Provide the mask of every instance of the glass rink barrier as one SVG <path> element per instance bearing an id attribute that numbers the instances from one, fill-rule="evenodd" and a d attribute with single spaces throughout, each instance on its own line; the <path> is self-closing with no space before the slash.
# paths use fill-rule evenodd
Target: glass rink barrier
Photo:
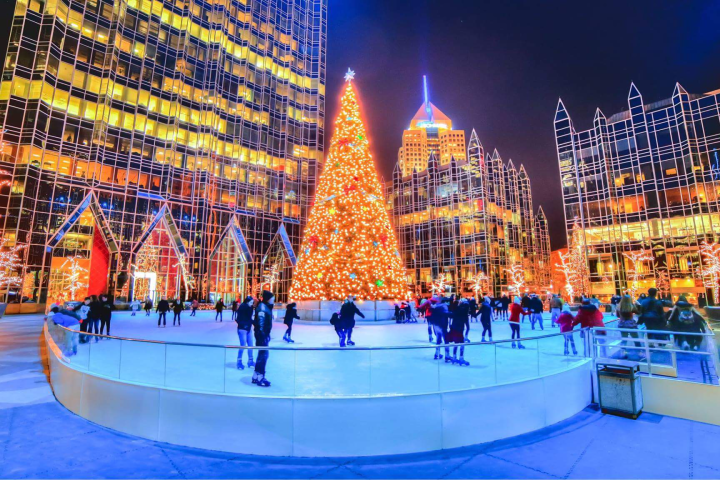
<path id="1" fill-rule="evenodd" d="M 657 330 L 618 328 L 593 328 L 592 333 L 593 357 L 601 361 L 624 360 L 638 362 L 641 372 L 649 376 L 667 377 L 689 382 L 718 385 L 718 354 L 715 335 L 707 325 L 703 325 L 706 332 L 685 332 L 666 330 Z"/>
<path id="2" fill-rule="evenodd" d="M 145 385 L 195 392 L 218 393 L 270 397 L 345 397 L 409 395 L 457 391 L 510 383 L 546 376 L 576 367 L 591 360 L 594 346 L 600 347 L 601 338 L 610 339 L 596 332 L 593 343 L 589 330 L 575 330 L 570 333 L 554 333 L 525 339 L 453 344 L 383 347 L 333 347 L 311 348 L 222 346 L 135 339 L 84 333 L 57 325 L 48 319 L 48 332 L 55 344 L 56 352 L 63 363 L 77 370 L 111 379 Z M 253 369 L 248 367 L 249 359 L 255 360 L 262 349 L 268 352 L 266 377 L 273 385 L 267 389 L 252 384 Z M 464 359 L 469 365 L 446 363 L 445 359 L 434 360 L 436 354 Z M 243 362 L 245 369 L 236 368 L 239 357 Z M 607 347 L 620 351 L 620 345 L 613 344 Z M 660 356 L 653 358 L 653 362 L 661 362 Z"/>

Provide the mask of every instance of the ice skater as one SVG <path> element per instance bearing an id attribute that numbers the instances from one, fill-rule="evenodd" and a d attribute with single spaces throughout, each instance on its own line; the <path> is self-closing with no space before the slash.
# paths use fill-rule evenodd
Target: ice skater
<path id="1" fill-rule="evenodd" d="M 440 345 L 445 343 L 445 362 L 449 363 L 452 361 L 446 341 L 449 321 L 449 312 L 447 302 L 442 302 L 436 297 L 429 302 L 430 308 L 427 312 L 426 316 L 428 323 L 433 329 L 437 341 L 436 344 L 437 346 L 435 351 L 434 360 L 444 359 L 440 352 Z"/>
<path id="2" fill-rule="evenodd" d="M 181 313 L 184 309 L 184 305 L 183 304 L 179 299 L 175 299 L 172 307 L 173 313 L 173 326 L 175 326 L 177 320 L 177 326 L 181 326 Z"/>
<path id="3" fill-rule="evenodd" d="M 490 297 L 486 296 L 483 301 L 480 307 L 479 311 L 480 319 L 483 329 L 481 342 L 486 342 L 485 338 L 486 332 L 488 335 L 488 339 L 491 343 L 493 341 L 492 334 L 492 317 L 493 313 L 491 305 L 491 301 Z"/>
<path id="4" fill-rule="evenodd" d="M 153 308 L 153 304 L 152 299 L 148 296 L 145 301 L 144 304 L 144 309 L 146 313 L 146 316 L 150 316 L 151 312 Z"/>
<path id="5" fill-rule="evenodd" d="M 193 316 L 192 317 L 196 316 L 196 312 L 198 308 L 199 303 L 198 303 L 197 299 L 193 299 L 191 303 L 191 312 L 189 316 Z"/>
<path id="6" fill-rule="evenodd" d="M 272 311 L 274 304 L 274 295 L 269 291 L 264 290 L 262 293 L 262 300 L 255 310 L 254 329 L 255 342 L 258 347 L 264 347 L 268 346 L 270 335 L 272 328 Z M 252 383 L 262 387 L 270 387 L 271 383 L 266 379 L 266 366 L 269 356 L 269 351 L 266 349 L 259 349 L 255 369 L 252 379 Z"/>
<path id="7" fill-rule="evenodd" d="M 218 300 L 215 305 L 216 314 L 215 321 L 217 322 L 219 317 L 219 321 L 222 322 L 222 313 L 225 306 L 225 305 L 222 300 L 223 299 L 218 299 Z"/>
<path id="8" fill-rule="evenodd" d="M 352 334 L 355 324 L 355 316 L 356 314 L 363 318 L 365 318 L 364 314 L 358 309 L 354 302 L 354 298 L 351 294 L 345 301 L 340 310 L 339 321 L 341 326 L 340 337 L 340 347 L 353 346 L 356 344 L 352 340 Z"/>
<path id="9" fill-rule="evenodd" d="M 564 354 L 565 356 L 569 355 L 569 346 L 572 346 L 573 355 L 577 355 L 577 351 L 573 334 L 573 329 L 576 323 L 574 318 L 568 305 L 563 305 L 560 315 L 558 315 L 556 322 L 560 328 L 560 332 L 564 334 Z"/>
<path id="10" fill-rule="evenodd" d="M 136 314 L 141 308 L 141 304 L 139 300 L 135 299 L 130 304 L 131 312 L 131 316 L 136 316 Z"/>
<path id="11" fill-rule="evenodd" d="M 525 348 L 520 341 L 520 331 L 521 315 L 524 316 L 529 314 L 521 307 L 522 300 L 516 296 L 514 301 L 510 307 L 510 313 L 509 322 L 511 329 L 512 348 L 525 349 Z M 515 340 L 515 339 L 517 339 L 517 346 Z"/>
<path id="12" fill-rule="evenodd" d="M 457 346 L 453 347 L 453 352 L 452 363 L 461 366 L 469 366 L 470 364 L 464 358 L 464 343 L 469 340 L 469 331 L 470 327 L 469 318 L 469 305 L 467 299 L 463 298 L 459 300 L 455 309 L 452 313 L 452 319 L 447 338 L 447 343 L 463 344 L 459 347 Z"/>
<path id="13" fill-rule="evenodd" d="M 294 343 L 291 337 L 294 319 L 300 319 L 297 313 L 296 304 L 294 302 L 287 305 L 284 319 L 284 323 L 287 328 L 283 338 L 287 343 Z"/>
<path id="14" fill-rule="evenodd" d="M 530 319 L 532 330 L 535 330 L 535 325 L 539 323 L 540 330 L 544 330 L 542 314 L 544 308 L 542 300 L 534 293 L 532 293 L 529 298 L 527 304 L 527 308 L 530 312 Z"/>
<path id="15" fill-rule="evenodd" d="M 158 303 L 156 310 L 158 314 L 158 327 L 160 327 L 162 322 L 162 326 L 165 327 L 166 325 L 166 317 L 167 313 L 170 309 L 170 305 L 166 298 L 164 295 Z"/>
<path id="16" fill-rule="evenodd" d="M 252 296 L 247 296 L 243 303 L 239 305 L 235 321 L 237 325 L 237 330 L 239 341 L 241 347 L 253 347 L 253 337 L 251 333 L 253 322 L 253 306 L 254 300 Z M 243 352 L 247 350 L 248 367 L 253 367 L 255 364 L 253 358 L 253 353 L 252 349 L 247 349 L 239 348 L 237 358 L 237 369 L 244 370 L 244 366 L 242 362 Z"/>

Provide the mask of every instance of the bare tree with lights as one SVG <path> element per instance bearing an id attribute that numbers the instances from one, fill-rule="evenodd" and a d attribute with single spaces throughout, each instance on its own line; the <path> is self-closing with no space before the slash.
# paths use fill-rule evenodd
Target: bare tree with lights
<path id="1" fill-rule="evenodd" d="M 84 297 L 89 285 L 87 279 L 88 269 L 82 266 L 80 262 L 82 260 L 86 260 L 82 257 L 74 254 L 73 256 L 67 257 L 59 269 L 63 272 L 63 287 L 70 292 L 70 300 L 78 300 L 82 297 Z M 79 296 L 78 292 L 86 292 Z"/>
<path id="2" fill-rule="evenodd" d="M 479 302 L 479 295 L 483 293 L 488 292 L 490 288 L 490 279 L 484 271 L 480 270 L 473 279 L 473 284 L 472 288 L 475 294 L 476 298 Z"/>
<path id="3" fill-rule="evenodd" d="M 587 296 L 590 290 L 589 277 L 589 270 L 586 259 L 586 245 L 584 239 L 583 233 L 577 220 L 573 226 L 572 232 L 567 252 L 559 254 L 561 263 L 556 265 L 564 274 L 566 282 L 566 290 L 571 301 L 578 296 Z"/>
<path id="4" fill-rule="evenodd" d="M 23 267 L 23 263 L 19 253 L 26 245 L 17 245 L 8 248 L 6 247 L 7 239 L 3 237 L 0 241 L 0 292 L 6 295 L 11 289 L 16 289 L 23 286 L 23 277 L 20 273 Z"/>
<path id="5" fill-rule="evenodd" d="M 701 267 L 698 272 L 701 276 L 705 287 L 711 289 L 713 292 L 714 305 L 720 304 L 720 244 L 714 243 L 703 242 L 699 249 L 703 262 Z"/>
<path id="6" fill-rule="evenodd" d="M 652 253 L 646 250 L 637 250 L 639 251 L 623 252 L 623 256 L 629 260 L 630 265 L 627 271 L 627 275 L 628 287 L 626 291 L 635 301 L 637 298 L 637 293 L 639 289 L 639 281 L 643 274 L 641 268 L 644 262 L 654 260 Z"/>
<path id="7" fill-rule="evenodd" d="M 670 293 L 671 285 L 669 275 L 667 268 L 661 268 L 656 270 L 655 277 L 656 287 L 662 298 L 667 298 Z"/>
<path id="8" fill-rule="evenodd" d="M 517 263 L 505 270 L 508 272 L 508 283 L 509 289 L 512 289 L 515 293 L 519 294 L 525 285 L 525 271 L 522 265 Z"/>
<path id="9" fill-rule="evenodd" d="M 450 287 L 449 283 L 447 283 L 447 278 L 445 274 L 440 274 L 430 286 L 430 293 L 438 295 L 443 295 Z"/>

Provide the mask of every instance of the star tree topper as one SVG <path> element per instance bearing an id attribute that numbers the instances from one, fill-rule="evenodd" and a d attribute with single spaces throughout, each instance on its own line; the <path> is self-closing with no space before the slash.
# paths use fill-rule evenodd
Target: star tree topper
<path id="1" fill-rule="evenodd" d="M 350 81 L 354 80 L 355 74 L 355 73 L 352 69 L 348 68 L 348 70 L 345 75 L 345 77 L 344 77 L 346 82 L 350 82 Z"/>

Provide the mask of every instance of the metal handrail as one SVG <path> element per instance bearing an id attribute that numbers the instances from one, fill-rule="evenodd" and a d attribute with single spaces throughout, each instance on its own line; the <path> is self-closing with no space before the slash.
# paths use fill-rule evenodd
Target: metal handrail
<path id="1" fill-rule="evenodd" d="M 426 345 L 391 346 L 367 347 L 358 347 L 354 346 L 350 348 L 344 347 L 288 347 L 266 346 L 246 346 L 230 345 L 202 344 L 182 342 L 173 342 L 156 340 L 140 339 L 125 337 L 121 337 L 85 332 L 69 329 L 61 325 L 53 324 L 57 327 L 72 333 L 73 334 L 118 340 L 167 345 L 198 347 L 228 348 L 233 349 L 262 350 L 293 351 L 324 351 L 328 350 L 349 351 L 371 351 L 394 350 L 432 349 L 457 346 L 484 346 L 515 342 L 526 342 L 554 337 L 563 336 L 572 332 L 559 332 L 540 336 L 515 339 L 507 339 L 488 342 L 468 342 L 460 344 L 452 343 L 446 343 Z M 597 328 L 601 329 L 607 327 L 587 327 L 572 331 L 574 332 L 583 332 L 591 330 L 591 328 Z"/>

